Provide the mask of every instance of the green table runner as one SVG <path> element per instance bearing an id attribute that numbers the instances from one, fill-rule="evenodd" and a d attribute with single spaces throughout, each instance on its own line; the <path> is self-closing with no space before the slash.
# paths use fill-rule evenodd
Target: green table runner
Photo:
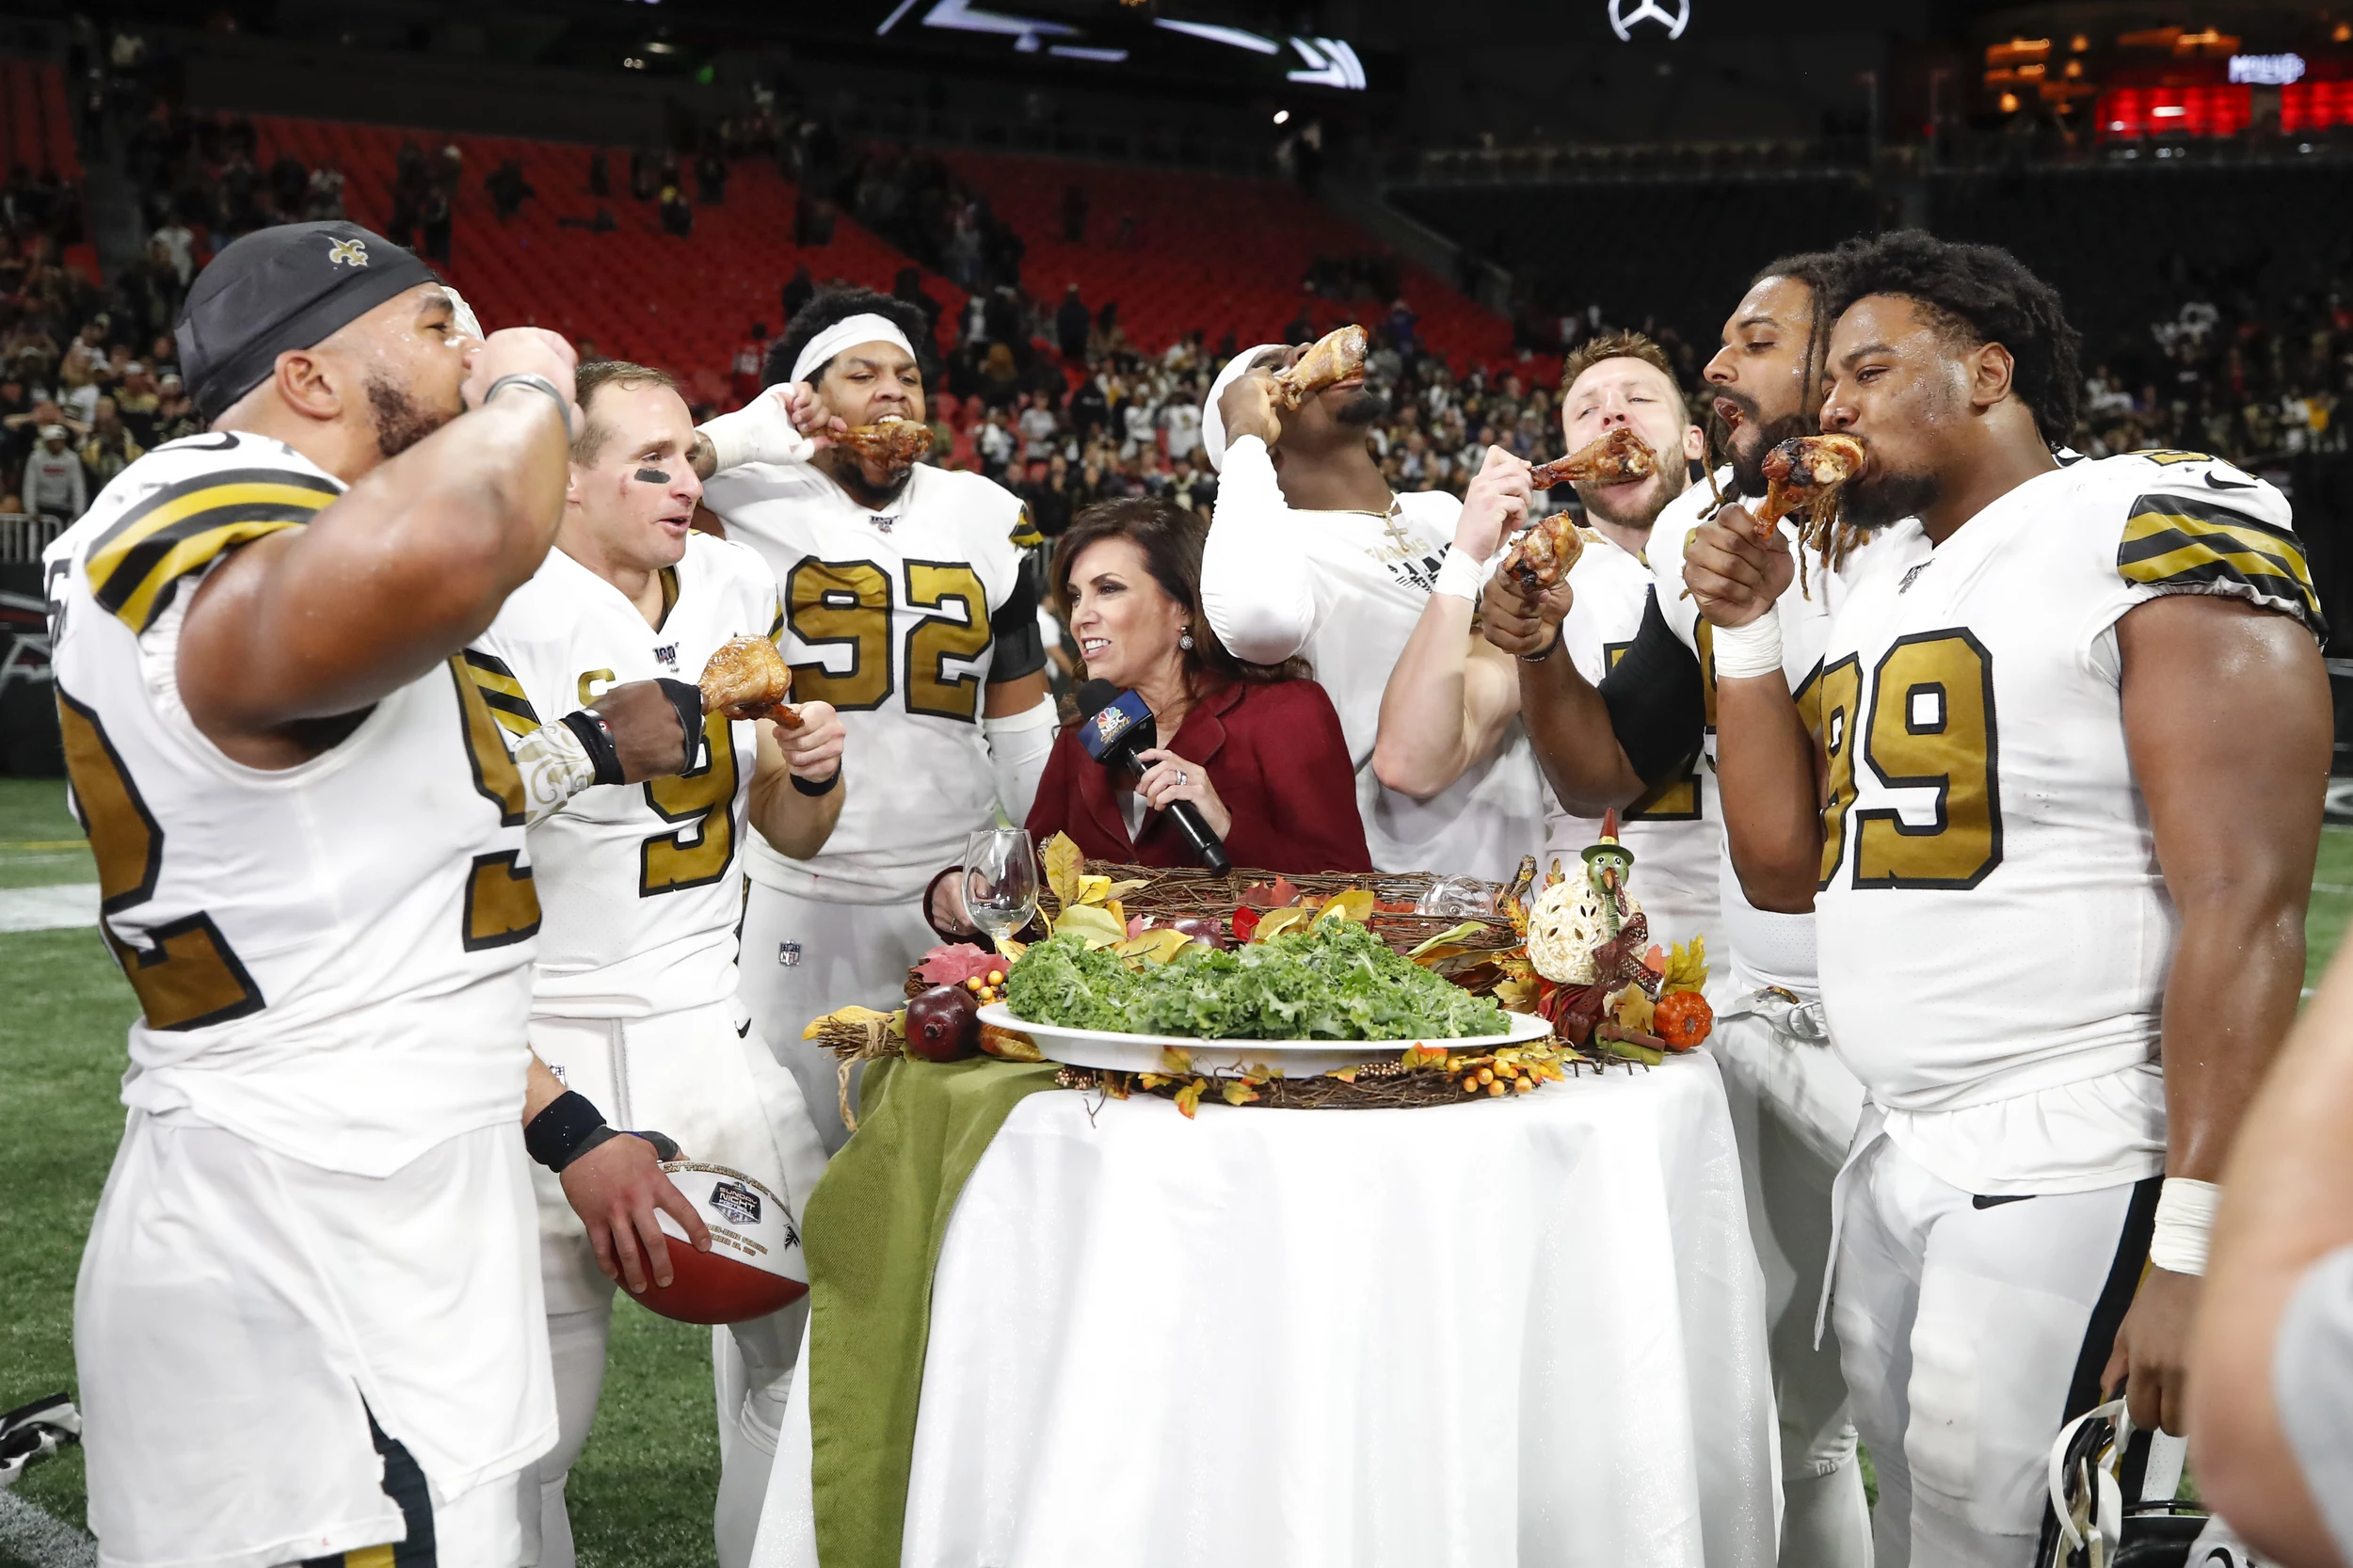
<path id="1" fill-rule="evenodd" d="M 897 1568 L 925 1355 L 934 1268 L 962 1187 L 1008 1114 L 1029 1095 L 1053 1087 L 1057 1066 L 1011 1064 L 984 1057 L 948 1064 L 885 1057 L 869 1063 L 862 1081 L 857 1132 L 832 1160 L 803 1215 L 803 1245 L 811 1281 L 810 1351 L 808 1367 L 812 1449 L 811 1477 L 816 1535 L 823 1568 Z"/>

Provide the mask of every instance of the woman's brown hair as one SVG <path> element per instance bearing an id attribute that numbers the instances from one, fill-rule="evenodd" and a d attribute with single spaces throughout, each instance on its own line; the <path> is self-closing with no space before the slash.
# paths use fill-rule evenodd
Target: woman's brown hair
<path id="1" fill-rule="evenodd" d="M 1128 497 L 1101 502 L 1082 509 L 1058 541 L 1048 573 L 1054 607 L 1067 624 L 1071 610 L 1070 576 L 1076 560 L 1088 547 L 1107 539 L 1125 538 L 1134 543 L 1144 554 L 1148 574 L 1186 616 L 1193 647 L 1181 652 L 1187 687 L 1196 697 L 1235 683 L 1262 683 L 1312 679 L 1312 666 L 1302 657 L 1273 665 L 1245 663 L 1234 657 L 1219 640 L 1201 610 L 1199 588 L 1202 556 L 1209 526 L 1196 514 L 1161 498 Z"/>

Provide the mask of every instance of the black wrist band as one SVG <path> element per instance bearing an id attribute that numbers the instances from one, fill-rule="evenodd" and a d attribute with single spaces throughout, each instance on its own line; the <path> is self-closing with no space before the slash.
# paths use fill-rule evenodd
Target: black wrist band
<path id="1" fill-rule="evenodd" d="M 595 709 L 583 709 L 565 715 L 561 722 L 579 738 L 592 763 L 597 784 L 619 784 L 626 781 L 619 759 L 616 740 L 608 724 Z"/>
<path id="2" fill-rule="evenodd" d="M 821 782 L 812 782 L 796 774 L 789 775 L 792 788 L 800 794 L 813 798 L 821 797 L 830 792 L 839 785 L 841 776 L 840 768 L 838 763 L 835 771 Z"/>
<path id="3" fill-rule="evenodd" d="M 656 683 L 669 699 L 677 712 L 681 728 L 684 751 L 682 769 L 692 769 L 696 764 L 705 723 L 705 715 L 701 692 L 697 685 L 668 678 L 656 678 Z"/>
<path id="4" fill-rule="evenodd" d="M 1533 664 L 1546 662 L 1561 645 L 1562 633 L 1561 627 L 1556 626 L 1553 638 L 1545 648 L 1538 652 L 1522 654 L 1516 657 L 1522 662 Z"/>
<path id="5" fill-rule="evenodd" d="M 605 1140 L 597 1136 L 600 1131 L 612 1134 L 601 1113 L 585 1096 L 568 1090 L 536 1114 L 524 1128 L 526 1149 L 533 1160 L 558 1174 L 572 1160 Z"/>

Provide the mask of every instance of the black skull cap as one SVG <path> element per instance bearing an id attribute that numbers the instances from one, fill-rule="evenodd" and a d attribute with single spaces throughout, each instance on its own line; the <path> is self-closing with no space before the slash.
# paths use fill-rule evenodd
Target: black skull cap
<path id="1" fill-rule="evenodd" d="M 175 335 L 187 391 L 207 424 L 215 420 L 271 375 L 280 353 L 314 346 L 351 321 L 402 292 L 438 280 L 432 269 L 412 252 L 359 225 L 342 219 L 275 226 L 245 235 L 222 249 L 193 281 Z"/>

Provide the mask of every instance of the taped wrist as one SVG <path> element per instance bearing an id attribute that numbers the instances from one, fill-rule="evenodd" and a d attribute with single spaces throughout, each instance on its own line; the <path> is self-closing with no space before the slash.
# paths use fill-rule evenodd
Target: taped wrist
<path id="1" fill-rule="evenodd" d="M 1688 764 L 1704 744 L 1706 721 L 1705 684 L 1697 658 L 1672 632 L 1658 607 L 1655 589 L 1649 593 L 1635 640 L 1597 687 L 1610 716 L 1612 732 L 1630 765 L 1646 785 L 1655 785 Z"/>
<path id="2" fill-rule="evenodd" d="M 2177 1273 L 2202 1275 L 2206 1271 L 2212 1224 L 2223 1190 L 2217 1184 L 2182 1177 L 2168 1177 L 2162 1182 L 2155 1209 L 2149 1256 L 2153 1265 Z"/>
<path id="3" fill-rule="evenodd" d="M 1467 600 L 1476 605 L 1481 595 L 1487 575 L 1484 563 L 1457 543 L 1449 547 L 1435 578 L 1433 593 Z"/>
<path id="4" fill-rule="evenodd" d="M 657 678 L 657 683 L 677 712 L 680 725 L 684 753 L 683 767 L 691 768 L 696 764 L 699 739 L 704 728 L 705 717 L 701 693 L 696 685 L 668 678 Z"/>
<path id="5" fill-rule="evenodd" d="M 559 725 L 575 738 L 592 771 L 591 782 L 597 784 L 619 784 L 625 781 L 615 737 L 605 719 L 593 709 L 581 709 L 564 716 Z"/>
<path id="6" fill-rule="evenodd" d="M 1719 680 L 1757 678 L 1784 674 L 1784 646 L 1777 614 L 1770 611 L 1751 623 L 1737 628 L 1716 627 L 1713 636 L 1713 651 Z"/>
<path id="7" fill-rule="evenodd" d="M 696 428 L 711 443 L 714 474 L 750 462 L 790 463 L 806 461 L 815 453 L 814 441 L 794 427 L 780 402 L 765 391 L 743 409 L 712 418 Z"/>

